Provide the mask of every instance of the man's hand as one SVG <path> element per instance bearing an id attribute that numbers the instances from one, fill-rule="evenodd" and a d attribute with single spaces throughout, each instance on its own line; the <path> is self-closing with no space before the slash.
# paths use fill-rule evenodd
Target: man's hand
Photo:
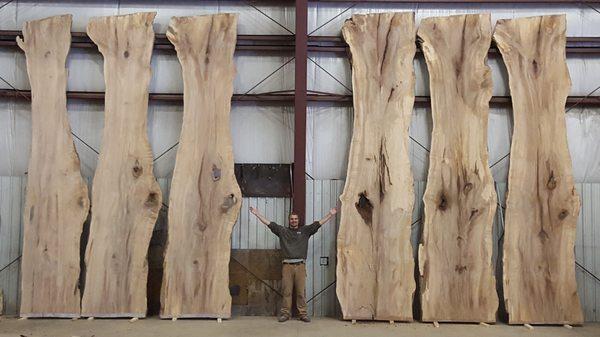
<path id="1" fill-rule="evenodd" d="M 268 225 L 269 225 L 270 221 L 260 214 L 260 212 L 254 207 L 249 207 L 249 211 L 259 219 L 263 224 Z"/>
<path id="2" fill-rule="evenodd" d="M 318 222 L 322 225 L 328 222 L 337 212 L 337 208 L 333 207 L 335 208 L 330 209 L 328 213 Z"/>

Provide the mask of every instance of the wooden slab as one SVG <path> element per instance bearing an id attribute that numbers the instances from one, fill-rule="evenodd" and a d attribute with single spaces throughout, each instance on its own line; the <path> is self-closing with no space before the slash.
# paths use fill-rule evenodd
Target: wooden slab
<path id="1" fill-rule="evenodd" d="M 503 268 L 504 299 L 511 324 L 578 324 L 584 320 L 577 292 L 575 273 L 574 245 L 580 202 L 573 183 L 571 160 L 567 143 L 564 106 L 571 84 L 565 57 L 566 31 L 566 20 L 564 14 L 497 21 L 494 36 L 508 70 L 510 87 L 513 103 L 514 128 L 511 151 L 505 226 Z"/>
<path id="2" fill-rule="evenodd" d="M 151 75 L 150 64 L 154 35 L 152 25 L 155 13 L 138 13 L 129 15 L 93 18 L 88 25 L 87 32 L 104 56 L 104 73 L 106 86 L 105 109 L 105 122 L 102 147 L 93 183 L 92 200 L 92 217 L 89 239 L 86 251 L 86 277 L 82 308 L 82 316 L 113 317 L 145 317 L 146 311 L 147 255 L 150 239 L 161 206 L 162 194 L 153 174 L 153 158 L 147 135 L 148 87 Z"/>
<path id="3" fill-rule="evenodd" d="M 65 67 L 71 41 L 71 15 L 62 15 L 26 22 L 23 28 L 24 41 L 17 37 L 18 46 L 25 51 L 28 72 L 32 93 L 32 145 L 27 178 L 27 193 L 23 218 L 24 223 L 21 286 L 21 299 L 20 316 L 25 317 L 78 317 L 80 313 L 80 294 L 79 287 L 80 265 L 80 240 L 84 222 L 89 212 L 88 188 L 80 173 L 80 162 L 74 146 L 67 113 L 66 98 L 67 71 Z"/>
<path id="4" fill-rule="evenodd" d="M 490 14 L 478 14 L 428 18 L 421 21 L 418 32 L 428 69 L 432 102 L 433 129 L 427 185 L 424 195 L 424 221 L 419 253 L 420 289 L 423 321 L 494 322 L 498 305 L 492 256 L 492 226 L 496 208 L 496 196 L 491 172 L 488 166 L 487 136 L 488 120 L 488 105 L 492 92 L 491 72 L 486 62 L 491 40 Z"/>
<path id="5" fill-rule="evenodd" d="M 413 13 L 384 13 L 380 14 L 355 15 L 343 25 L 343 35 L 350 48 L 352 59 L 354 102 L 354 123 L 345 188 L 341 198 L 341 218 L 337 244 L 338 259 L 336 289 L 344 319 L 412 321 L 412 301 L 415 288 L 413 255 L 410 241 L 412 212 L 414 203 L 413 182 L 408 153 L 408 132 L 414 99 L 414 81 L 413 60 L 415 52 L 415 29 Z"/>
<path id="6" fill-rule="evenodd" d="M 182 67 L 184 86 L 184 107 L 183 124 L 170 193 L 168 242 L 165 256 L 162 295 L 161 318 L 182 317 L 204 317 L 227 318 L 231 317 L 231 298 L 228 286 L 228 269 L 231 245 L 231 233 L 241 206 L 241 193 L 235 177 L 229 115 L 235 72 L 233 57 L 236 41 L 237 16 L 233 14 L 220 14 L 201 16 L 172 18 L 167 35 L 168 39 L 174 44 Z"/>

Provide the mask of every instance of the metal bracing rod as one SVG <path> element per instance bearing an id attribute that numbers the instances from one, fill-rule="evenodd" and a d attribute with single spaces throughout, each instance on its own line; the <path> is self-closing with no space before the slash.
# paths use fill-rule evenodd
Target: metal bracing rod
<path id="1" fill-rule="evenodd" d="M 251 91 L 267 80 L 280 70 L 284 68 L 284 66 L 285 66 L 294 60 L 294 56 L 292 58 L 280 66 L 265 77 L 249 89 L 243 94 L 242 93 L 241 97 L 246 97 L 248 96 L 250 91 Z M 154 159 L 153 158 L 153 162 L 155 162 L 162 157 L 167 153 L 177 146 L 178 146 L 180 142 L 178 141 L 175 143 L 166 150 L 159 155 Z M 276 92 L 271 93 L 275 95 Z M 278 95 L 276 96 L 280 96 L 282 95 Z M 285 91 L 280 91 L 283 92 Z"/>
<path id="2" fill-rule="evenodd" d="M 351 89 L 344 84 L 336 77 L 319 64 L 315 61 L 312 58 L 308 57 L 308 60 L 312 62 L 314 64 L 320 69 L 328 75 L 340 85 L 346 89 L 349 93 L 353 93 L 352 89 Z"/>
<path id="3" fill-rule="evenodd" d="M 596 13 L 600 14 L 600 10 L 599 10 L 593 6 L 588 3 L 584 1 L 580 1 L 580 4 L 582 4 L 590 8 L 596 12 Z"/>
<path id="4" fill-rule="evenodd" d="M 571 106 L 566 109 L 565 113 L 567 113 L 587 99 L 591 97 L 596 91 L 600 90 L 600 86 L 598 86 L 586 95 L 586 96 L 582 97 L 571 105 Z M 492 168 L 501 162 L 505 159 L 508 158 L 511 152 L 509 150 L 508 153 L 503 156 L 493 164 L 490 166 L 490 170 Z M 600 97 L 598 97 L 599 102 L 600 101 Z"/>
<path id="5" fill-rule="evenodd" d="M 271 77 L 280 70 L 284 68 L 287 64 L 291 63 L 295 58 L 295 57 L 290 58 L 290 59 L 274 70 L 269 74 L 253 86 L 245 92 L 244 93 L 242 96 L 245 96 L 249 94 L 250 92 L 263 83 L 268 79 Z"/>
<path id="6" fill-rule="evenodd" d="M 5 7 L 13 2 L 14 2 L 14 0 L 10 0 L 6 2 L 0 6 L 0 10 L 1 10 Z"/>
<path id="7" fill-rule="evenodd" d="M 25 95 L 21 90 L 16 89 L 12 84 L 2 77 L 0 75 L 0 80 L 12 88 L 10 91 L 16 94 L 19 94 L 20 97 L 22 97 L 31 102 L 31 94 L 29 91 L 29 96 Z M 86 142 L 74 132 L 71 129 L 71 133 L 73 137 L 74 137 L 91 150 L 98 155 L 99 155 L 99 151 L 97 150 Z"/>
<path id="8" fill-rule="evenodd" d="M 254 5 L 247 1 L 243 0 L 244 3 L 250 7 L 254 9 L 262 15 L 268 19 L 273 22 L 277 25 L 282 28 L 286 31 L 292 35 L 294 35 L 294 33 L 282 24 L 258 8 Z"/>
<path id="9" fill-rule="evenodd" d="M 324 23 L 319 26 L 308 34 L 310 40 L 310 36 L 330 23 L 336 19 L 341 16 L 348 11 L 358 5 L 358 3 L 356 3 L 348 7 L 341 12 L 331 18 Z"/>

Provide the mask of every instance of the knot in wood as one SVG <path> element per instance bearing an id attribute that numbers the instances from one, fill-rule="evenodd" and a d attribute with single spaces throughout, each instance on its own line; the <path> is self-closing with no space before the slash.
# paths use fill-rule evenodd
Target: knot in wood
<path id="1" fill-rule="evenodd" d="M 439 209 L 443 211 L 447 209 L 448 205 L 448 202 L 446 197 L 445 194 L 442 193 L 440 196 L 438 206 Z"/>
<path id="2" fill-rule="evenodd" d="M 567 210 L 563 209 L 559 214 L 559 218 L 560 220 L 564 220 L 569 214 L 569 212 Z"/>
<path id="3" fill-rule="evenodd" d="M 479 212 L 479 210 L 477 209 L 472 209 L 470 215 L 469 220 L 472 220 Z"/>
<path id="4" fill-rule="evenodd" d="M 547 183 L 547 188 L 550 190 L 552 190 L 556 188 L 557 184 L 556 178 L 554 177 L 554 173 L 552 170 L 551 173 Z"/>
<path id="5" fill-rule="evenodd" d="M 355 206 L 361 217 L 366 224 L 371 225 L 372 221 L 373 205 L 367 196 L 367 192 L 365 191 L 358 194 L 359 198 L 358 202 L 355 203 Z"/>
<path id="6" fill-rule="evenodd" d="M 473 184 L 469 182 L 467 182 L 464 187 L 463 190 L 464 194 L 468 194 L 472 189 L 473 188 Z"/>
<path id="7" fill-rule="evenodd" d="M 158 202 L 158 194 L 155 192 L 150 192 L 146 200 L 144 205 L 147 207 L 151 208 L 155 206 Z"/>
<path id="8" fill-rule="evenodd" d="M 140 177 L 143 173 L 143 169 L 139 162 L 140 161 L 136 159 L 134 167 L 132 169 L 132 174 L 134 178 L 136 178 Z"/>
<path id="9" fill-rule="evenodd" d="M 213 181 L 217 181 L 220 180 L 221 174 L 221 169 L 219 168 L 214 164 L 213 163 L 212 170 L 212 177 Z"/>
<path id="10" fill-rule="evenodd" d="M 224 201 L 222 205 L 221 206 L 222 210 L 225 211 L 229 210 L 231 207 L 237 203 L 237 199 L 234 194 L 230 194 L 224 198 Z"/>

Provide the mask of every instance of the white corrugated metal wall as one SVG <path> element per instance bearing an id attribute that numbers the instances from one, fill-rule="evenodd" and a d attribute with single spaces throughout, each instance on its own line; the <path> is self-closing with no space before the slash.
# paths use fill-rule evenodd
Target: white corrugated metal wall
<path id="1" fill-rule="evenodd" d="M 289 5 L 256 5 L 256 10 L 242 1 L 130 1 L 48 1 L 41 4 L 31 1 L 16 0 L 0 10 L 0 29 L 20 29 L 24 21 L 70 12 L 74 15 L 73 31 L 84 31 L 88 19 L 93 16 L 123 14 L 138 11 L 158 11 L 154 31 L 164 34 L 170 16 L 231 12 L 240 13 L 238 34 L 289 34 L 294 28 L 294 9 Z M 344 20 L 354 13 L 415 10 L 417 22 L 424 17 L 477 12 L 492 12 L 492 20 L 521 16 L 566 13 L 568 22 L 567 36 L 600 36 L 600 14 L 583 4 L 579 5 L 433 4 L 421 5 L 399 4 L 359 4 L 319 3 L 309 7 L 309 31 L 316 35 L 339 35 Z M 307 172 L 313 179 L 307 181 L 307 222 L 319 218 L 334 205 L 343 188 L 352 121 L 352 109 L 331 104 L 316 104 L 309 107 L 307 119 Z M 21 243 L 21 211 L 31 136 L 28 102 L 3 99 L 0 103 L 0 245 L 0 268 L 19 256 Z M 568 136 L 578 190 L 582 197 L 582 210 L 579 222 L 576 253 L 580 266 L 600 276 L 600 213 L 600 146 L 600 110 L 575 107 L 567 115 Z M 244 103 L 233 105 L 231 123 L 235 160 L 239 163 L 290 163 L 293 158 L 293 108 Z M 336 312 L 335 285 L 335 224 L 326 225 L 311 241 L 309 250 L 307 296 L 311 312 L 316 315 L 331 315 Z M 269 217 L 285 224 L 291 201 L 280 198 L 245 198 L 241 214 L 232 234 L 232 248 L 278 248 L 277 238 L 247 213 L 247 205 L 255 205 Z M 351 76 L 349 64 L 345 59 L 327 54 L 315 54 L 308 63 L 308 84 L 310 90 L 347 94 L 351 92 Z M 182 106 L 152 101 L 149 108 L 148 132 L 155 158 L 175 144 L 180 136 Z M 68 61 L 69 74 L 68 89 L 86 91 L 104 90 L 101 55 L 90 50 L 72 49 Z M 290 60 L 290 56 L 236 53 L 237 73 L 234 88 L 236 94 L 246 92 L 274 70 Z M 103 104 L 71 99 L 67 105 L 73 130 L 95 149 L 100 147 L 103 122 Z M 181 71 L 174 53 L 157 51 L 153 54 L 151 92 L 182 93 Z M 578 56 L 567 59 L 573 83 L 571 95 L 587 95 L 600 85 L 600 58 Z M 492 108 L 490 112 L 489 135 L 490 164 L 495 163 L 509 152 L 511 132 L 510 109 Z M 29 89 L 23 53 L 13 49 L 0 48 L 0 76 L 11 84 L 0 82 L 0 88 Z M 587 320 L 600 320 L 600 284 L 579 267 L 577 273 L 579 289 Z M 0 286 L 4 290 L 7 311 L 15 314 L 18 297 L 19 261 L 0 273 Z M 421 201 L 428 165 L 428 153 L 411 141 L 411 159 L 415 183 L 415 197 Z M 419 143 L 428 148 L 430 144 L 431 121 L 429 109 L 415 108 L 410 133 Z M 250 93 L 293 89 L 293 60 Z M 168 195 L 169 177 L 174 165 L 175 151 L 169 151 L 155 162 L 155 173 L 164 191 Z M 493 74 L 495 95 L 508 95 L 504 66 L 499 58 L 490 59 Z M 82 172 L 89 179 L 93 174 L 96 164 L 96 154 L 76 141 L 82 164 Z M 426 67 L 422 59 L 416 58 L 416 95 L 429 95 Z M 492 170 L 502 201 L 509 160 L 501 160 Z M 421 217 L 422 205 L 416 203 L 414 221 Z M 418 239 L 418 221 L 414 227 L 413 243 Z M 329 257 L 328 265 L 321 265 L 321 257 Z M 165 226 L 162 217 L 157 226 Z M 496 235 L 502 231 L 495 227 Z"/>

